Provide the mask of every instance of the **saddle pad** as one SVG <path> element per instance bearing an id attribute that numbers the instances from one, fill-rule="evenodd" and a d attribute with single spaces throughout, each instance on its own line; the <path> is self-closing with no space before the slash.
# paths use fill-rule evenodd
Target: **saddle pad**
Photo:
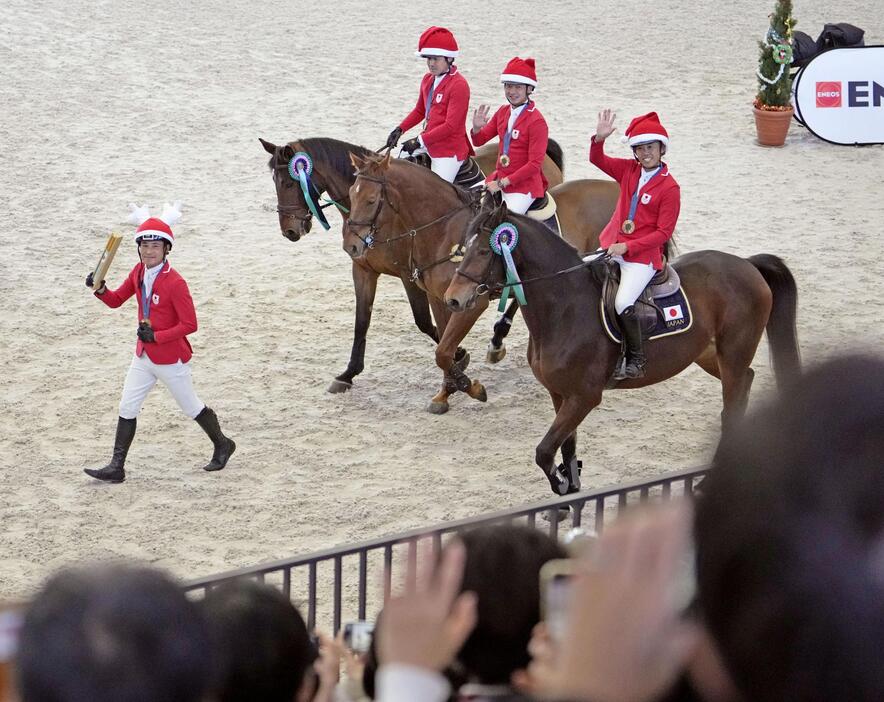
<path id="1" fill-rule="evenodd" d="M 536 199 L 526 213 L 529 218 L 544 222 L 551 218 L 557 211 L 556 201 L 548 191 L 543 198 Z"/>
<path id="2" fill-rule="evenodd" d="M 665 297 L 656 298 L 654 302 L 663 312 L 666 319 L 662 319 L 655 309 L 656 324 L 650 332 L 645 332 L 642 336 L 647 340 L 652 340 L 681 333 L 690 329 L 692 325 L 692 316 L 690 304 L 684 291 L 681 287 L 674 293 Z M 608 315 L 603 299 L 600 299 L 600 314 L 603 326 L 608 337 L 617 344 L 622 343 L 622 335 L 618 325 L 612 322 Z M 645 302 L 640 297 L 636 304 L 647 308 Z"/>

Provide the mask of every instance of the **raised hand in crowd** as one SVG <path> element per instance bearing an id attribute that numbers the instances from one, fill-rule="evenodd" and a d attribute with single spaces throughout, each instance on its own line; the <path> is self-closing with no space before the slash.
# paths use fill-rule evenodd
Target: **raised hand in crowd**
<path id="1" fill-rule="evenodd" d="M 317 637 L 319 641 L 319 655 L 312 665 L 317 678 L 317 688 L 311 702 L 335 702 L 335 690 L 340 678 L 340 665 L 344 650 L 342 642 L 321 632 L 317 632 Z"/>
<path id="2" fill-rule="evenodd" d="M 691 510 L 687 501 L 652 509 L 642 510 L 621 519 L 606 530 L 593 550 L 579 561 L 573 582 L 568 626 L 560 643 L 552 642 L 542 625 L 537 628 L 530 649 L 534 658 L 526 674 L 517 680 L 522 688 L 543 699 L 584 700 L 594 702 L 650 702 L 666 692 L 682 672 L 699 638 L 699 628 L 681 617 L 681 603 L 677 597 L 678 583 L 689 542 Z"/>
<path id="3" fill-rule="evenodd" d="M 474 113 L 472 121 L 472 132 L 478 132 L 489 122 L 490 106 L 482 103 Z"/>
<path id="4" fill-rule="evenodd" d="M 381 665 L 400 664 L 442 672 L 452 661 L 476 624 L 476 598 L 473 592 L 459 593 L 466 556 L 464 545 L 458 541 L 452 541 L 444 550 L 440 561 L 434 572 L 429 566 L 418 571 L 416 549 L 411 549 L 408 560 L 405 588 L 402 594 L 390 597 L 383 610 L 383 624 L 378 631 L 378 652 Z"/>
<path id="5" fill-rule="evenodd" d="M 615 131 L 614 122 L 616 118 L 616 114 L 610 109 L 606 108 L 599 113 L 595 137 L 595 141 L 601 141 L 605 139 Z"/>

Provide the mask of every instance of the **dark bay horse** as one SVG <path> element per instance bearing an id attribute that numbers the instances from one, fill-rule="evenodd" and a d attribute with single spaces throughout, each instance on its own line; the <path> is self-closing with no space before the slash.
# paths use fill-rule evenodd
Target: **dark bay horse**
<path id="1" fill-rule="evenodd" d="M 289 164 L 296 153 L 307 153 L 312 162 L 313 170 L 310 177 L 315 208 L 319 211 L 330 206 L 337 206 L 345 217 L 350 207 L 349 189 L 356 178 L 349 157 L 350 152 L 365 157 L 375 153 L 360 146 L 329 138 L 306 138 L 279 146 L 259 138 L 261 145 L 271 156 L 269 164 L 276 188 L 280 230 L 288 240 L 295 242 L 311 231 L 314 216 L 298 183 L 289 175 Z M 353 378 L 363 371 L 366 341 L 377 284 L 378 275 L 387 271 L 373 269 L 367 261 L 354 259 L 351 264 L 356 302 L 354 336 L 349 362 L 345 371 L 337 376 L 328 388 L 328 392 L 344 392 L 352 387 Z M 408 276 L 400 276 L 417 328 L 435 342 L 439 341 L 439 334 L 433 322 L 426 293 Z M 562 152 L 557 143 L 551 139 L 544 165 L 544 171 L 549 181 L 562 183 Z M 476 156 L 481 166 L 492 168 L 496 157 L 496 145 L 487 145 Z M 457 350 L 458 359 L 463 358 L 463 350 Z"/>
<path id="2" fill-rule="evenodd" d="M 482 293 L 500 291 L 505 278 L 503 258 L 490 247 L 490 233 L 505 220 L 516 225 L 520 239 L 510 254 L 522 281 L 527 304 L 521 308 L 530 333 L 527 358 L 536 377 L 549 392 L 556 412 L 554 422 L 536 449 L 535 460 L 557 495 L 580 489 L 576 457 L 576 429 L 591 410 L 599 404 L 621 349 L 606 336 L 599 318 L 600 285 L 573 247 L 533 220 L 509 214 L 503 205 L 483 208 L 469 225 L 466 253 L 445 296 L 450 311 L 464 314 L 487 304 Z M 616 388 L 639 388 L 671 378 L 694 362 L 721 381 L 723 399 L 722 428 L 725 432 L 745 411 L 754 374 L 750 366 L 763 332 L 767 330 L 776 377 L 781 390 L 801 371 L 795 323 L 798 290 L 791 272 L 779 258 L 764 253 L 744 259 L 723 252 L 708 250 L 684 254 L 673 263 L 690 301 L 694 321 L 689 330 L 645 344 L 648 366 L 645 378 L 620 381 Z M 555 455 L 561 448 L 563 464 L 555 466 Z"/>
<path id="3" fill-rule="evenodd" d="M 354 154 L 352 163 L 357 170 L 356 182 L 350 189 L 351 212 L 344 228 L 343 247 L 357 261 L 362 260 L 374 270 L 412 279 L 426 291 L 441 336 L 436 349 L 436 362 L 445 375 L 443 386 L 430 403 L 429 411 L 441 414 L 448 410 L 448 399 L 454 388 L 465 390 L 471 397 L 484 401 L 487 397 L 484 387 L 452 368 L 453 353 L 488 303 L 484 299 L 470 311 L 450 318 L 444 303 L 444 296 L 463 250 L 465 230 L 478 208 L 478 193 L 469 194 L 447 183 L 427 169 L 391 157 L 367 157 Z M 566 183 L 557 187 L 567 190 L 560 205 L 560 217 L 573 224 L 573 230 L 565 233 L 569 241 L 582 250 L 596 249 L 600 231 L 608 221 L 618 194 L 618 184 L 608 181 L 583 181 L 574 184 Z"/>

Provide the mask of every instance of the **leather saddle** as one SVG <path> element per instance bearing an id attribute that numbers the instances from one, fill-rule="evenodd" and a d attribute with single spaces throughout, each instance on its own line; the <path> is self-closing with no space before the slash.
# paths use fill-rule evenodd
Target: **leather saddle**
<path id="1" fill-rule="evenodd" d="M 557 205 L 553 196 L 547 191 L 543 196 L 534 200 L 526 213 L 526 217 L 542 222 L 555 233 L 561 236 L 561 231 L 557 215 Z"/>
<path id="2" fill-rule="evenodd" d="M 468 189 L 484 183 L 485 177 L 476 160 L 471 155 L 462 164 L 454 180 L 454 185 L 464 189 Z M 431 168 L 431 161 L 430 157 L 426 152 L 405 157 L 404 159 L 427 168 Z"/>
<path id="3" fill-rule="evenodd" d="M 639 318 L 642 331 L 645 335 L 655 329 L 658 321 L 665 321 L 665 316 L 662 309 L 655 301 L 660 298 L 668 297 L 678 292 L 681 285 L 677 271 L 666 261 L 663 268 L 657 272 L 636 301 L 635 310 Z M 620 331 L 619 318 L 615 311 L 614 302 L 620 281 L 620 267 L 615 261 L 607 260 L 590 266 L 597 280 L 601 283 L 603 304 L 608 321 Z"/>

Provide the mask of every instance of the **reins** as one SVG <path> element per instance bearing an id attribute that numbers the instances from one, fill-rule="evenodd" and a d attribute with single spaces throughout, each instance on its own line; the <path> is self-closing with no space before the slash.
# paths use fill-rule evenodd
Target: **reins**
<path id="1" fill-rule="evenodd" d="M 376 239 L 377 227 L 377 221 L 385 202 L 396 214 L 400 213 L 389 199 L 386 179 L 358 173 L 355 178 L 361 178 L 381 185 L 381 197 L 370 221 L 347 220 L 348 227 L 355 226 L 369 226 L 369 234 L 364 237 L 355 231 L 351 230 L 352 234 L 359 238 L 367 248 L 372 249 L 379 245 L 391 244 L 407 238 L 411 241 L 409 248 L 409 266 L 412 281 L 419 279 L 424 272 L 453 258 L 457 250 L 463 246 L 466 239 L 462 239 L 459 246 L 446 256 L 422 267 L 416 266 L 414 262 L 414 241 L 419 233 L 428 229 L 449 219 L 462 210 L 472 207 L 472 203 L 465 203 L 458 207 L 451 210 L 431 221 L 391 237 L 380 239 Z"/>

